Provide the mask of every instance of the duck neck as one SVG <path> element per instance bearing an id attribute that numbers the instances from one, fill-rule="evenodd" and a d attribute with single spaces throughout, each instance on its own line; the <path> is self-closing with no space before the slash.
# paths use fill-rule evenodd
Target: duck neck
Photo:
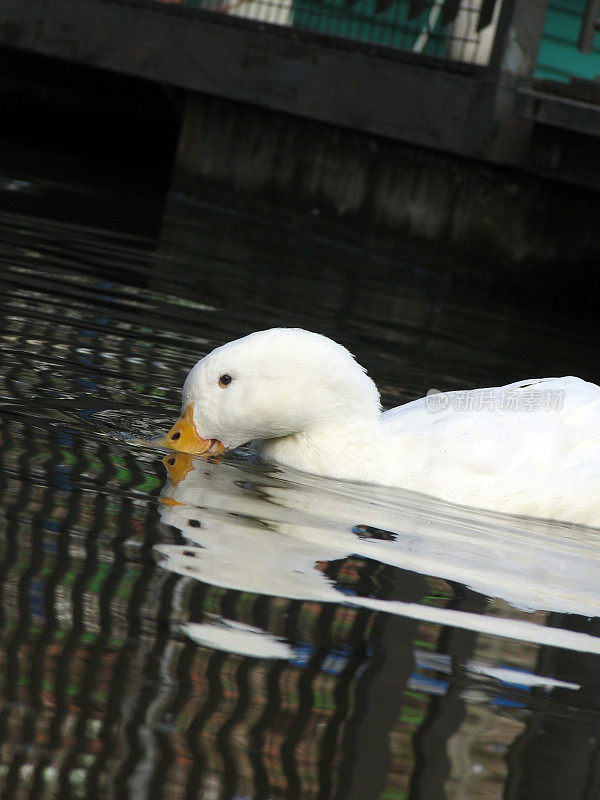
<path id="1" fill-rule="evenodd" d="M 367 417 L 342 419 L 316 424 L 301 432 L 280 437 L 256 441 L 254 445 L 262 456 L 283 465 L 304 471 L 328 476 L 353 480 L 373 480 L 373 471 L 372 456 L 381 449 L 380 412 L 375 415 Z"/>

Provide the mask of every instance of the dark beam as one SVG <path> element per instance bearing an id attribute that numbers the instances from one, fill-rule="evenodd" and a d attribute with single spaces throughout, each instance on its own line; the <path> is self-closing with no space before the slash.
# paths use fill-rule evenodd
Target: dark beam
<path id="1" fill-rule="evenodd" d="M 427 0 L 410 0 L 409 4 L 408 13 L 408 19 L 410 20 L 415 18 L 421 15 L 427 8 Z"/>
<path id="2" fill-rule="evenodd" d="M 457 17 L 460 6 L 460 0 L 445 0 L 442 10 L 441 21 L 442 25 L 447 25 L 454 21 Z"/>
<path id="3" fill-rule="evenodd" d="M 487 27 L 492 21 L 496 4 L 499 0 L 483 0 L 481 7 L 476 30 L 479 32 Z"/>
<path id="4" fill-rule="evenodd" d="M 587 0 L 578 39 L 578 49 L 585 54 L 589 54 L 593 51 L 596 35 L 599 29 L 600 5 L 600 0 Z"/>
<path id="5" fill-rule="evenodd" d="M 402 53 L 379 49 L 374 56 L 361 44 L 336 43 L 323 37 L 233 17 L 136 0 L 5 0 L 0 5 L 0 43 L 217 96 L 221 96 L 412 143 L 465 155 L 481 156 L 481 141 L 472 131 L 472 112 L 482 104 L 484 68 L 448 63 L 445 69 L 401 61 Z"/>

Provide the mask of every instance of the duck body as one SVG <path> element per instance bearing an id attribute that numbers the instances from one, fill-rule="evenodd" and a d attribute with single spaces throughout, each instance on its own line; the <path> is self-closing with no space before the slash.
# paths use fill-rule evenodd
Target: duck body
<path id="1" fill-rule="evenodd" d="M 560 520 L 600 527 L 600 387 L 574 377 L 529 380 L 501 387 L 431 395 L 387 411 L 381 411 L 378 389 L 346 349 L 323 336 L 299 329 L 282 328 L 258 332 L 213 350 L 192 369 L 184 385 L 182 410 L 192 422 L 198 443 L 195 453 L 208 450 L 201 442 L 218 442 L 228 449 L 251 441 L 264 458 L 310 473 L 413 490 L 459 504 L 515 514 Z M 162 442 L 179 449 L 170 439 L 181 420 Z"/>

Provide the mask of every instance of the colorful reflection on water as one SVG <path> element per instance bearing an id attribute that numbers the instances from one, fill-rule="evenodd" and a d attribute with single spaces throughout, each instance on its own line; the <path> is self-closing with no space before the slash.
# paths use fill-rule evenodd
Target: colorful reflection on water
<path id="1" fill-rule="evenodd" d="M 248 450 L 209 461 L 165 454 L 149 440 L 166 429 L 178 411 L 180 386 L 190 366 L 213 346 L 257 328 L 289 323 L 319 330 L 350 346 L 380 385 L 389 406 L 436 388 L 451 389 L 553 373 L 598 377 L 595 335 L 496 305 L 492 298 L 459 296 L 448 278 L 262 220 L 198 205 L 193 221 L 171 217 L 158 245 L 57 223 L 0 214 L 1 299 L 0 448 L 0 789 L 2 798 L 222 798 L 375 799 L 502 798 L 582 800 L 600 795 L 598 534 L 586 529 L 461 510 L 420 496 L 299 475 L 259 463 Z"/>

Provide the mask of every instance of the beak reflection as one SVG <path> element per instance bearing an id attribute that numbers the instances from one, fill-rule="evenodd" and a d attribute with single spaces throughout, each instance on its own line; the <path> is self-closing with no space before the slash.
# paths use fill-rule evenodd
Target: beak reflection
<path id="1" fill-rule="evenodd" d="M 175 487 L 180 483 L 193 468 L 193 458 L 192 454 L 186 453 L 179 453 L 166 456 L 163 461 L 168 473 L 171 484 Z"/>

